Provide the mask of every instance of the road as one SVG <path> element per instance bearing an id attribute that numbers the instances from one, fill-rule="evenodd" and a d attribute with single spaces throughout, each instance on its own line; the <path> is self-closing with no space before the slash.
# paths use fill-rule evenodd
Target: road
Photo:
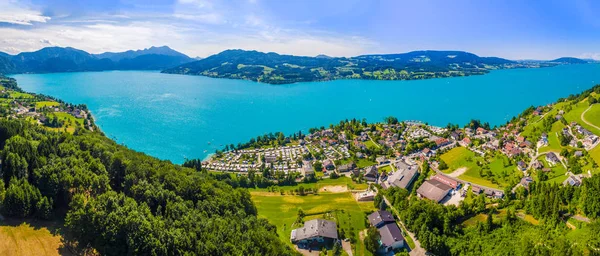
<path id="1" fill-rule="evenodd" d="M 414 241 L 415 245 L 415 247 L 411 249 L 410 253 L 409 254 L 413 256 L 421 256 L 426 255 L 426 251 L 425 249 L 421 247 L 420 242 L 416 239 L 415 235 L 406 228 L 404 224 L 400 219 L 399 217 L 399 213 L 392 205 L 384 195 L 383 198 L 388 207 L 392 210 L 398 221 L 398 222 L 406 232 L 409 237 Z"/>

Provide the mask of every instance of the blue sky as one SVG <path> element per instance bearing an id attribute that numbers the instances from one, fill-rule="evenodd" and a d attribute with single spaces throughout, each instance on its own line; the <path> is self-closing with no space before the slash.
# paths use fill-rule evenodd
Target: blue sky
<path id="1" fill-rule="evenodd" d="M 407 1 L 399 0 L 242 0 L 228 1 L 206 0 L 28 0 L 3 0 L 0 5 L 0 51 L 12 53 L 35 50 L 48 46 L 70 46 L 91 52 L 120 51 L 166 45 L 192 56 L 204 57 L 231 48 L 256 50 L 308 56 L 323 54 L 335 56 L 349 56 L 372 53 L 394 53 L 425 49 L 444 50 L 465 50 L 484 56 L 498 56 L 513 59 L 549 59 L 568 56 L 600 59 L 600 6 L 600 1 L 586 0 L 548 0 L 542 1 L 502 0 Z"/>

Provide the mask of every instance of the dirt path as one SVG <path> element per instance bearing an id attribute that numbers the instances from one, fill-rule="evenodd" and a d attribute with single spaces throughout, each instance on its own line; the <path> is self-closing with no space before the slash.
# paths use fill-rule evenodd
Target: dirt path
<path id="1" fill-rule="evenodd" d="M 582 112 L 581 116 L 581 120 L 587 124 L 588 125 L 593 127 L 598 130 L 600 130 L 600 127 L 597 126 L 587 121 L 584 116 L 587 111 L 591 109 L 595 104 L 590 105 L 584 112 Z"/>
<path id="2" fill-rule="evenodd" d="M 461 167 L 457 169 L 451 173 L 445 175 L 447 175 L 447 176 L 455 178 L 458 177 L 463 174 L 469 169 L 465 167 Z"/>

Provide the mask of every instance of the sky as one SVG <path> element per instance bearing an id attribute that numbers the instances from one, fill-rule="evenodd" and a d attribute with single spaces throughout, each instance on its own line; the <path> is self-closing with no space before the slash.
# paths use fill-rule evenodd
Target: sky
<path id="1" fill-rule="evenodd" d="M 419 50 L 460 50 L 472 52 L 481 56 L 496 56 L 511 59 L 552 59 L 565 56 L 600 59 L 600 6 L 600 1 L 590 0 L 438 0 L 363 0 L 122 0 L 0 0 L 0 51 L 14 54 L 50 46 L 72 47 L 95 53 L 141 49 L 165 45 L 193 57 L 206 57 L 227 49 L 240 49 L 308 56 L 323 54 L 334 56 L 354 56 L 362 54 L 397 53 Z"/>

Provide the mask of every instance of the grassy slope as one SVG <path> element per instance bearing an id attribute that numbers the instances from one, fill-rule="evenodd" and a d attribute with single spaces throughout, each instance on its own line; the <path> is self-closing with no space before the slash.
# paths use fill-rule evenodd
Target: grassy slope
<path id="1" fill-rule="evenodd" d="M 19 223 L 21 224 L 0 222 L 0 255 L 53 255 L 65 254 L 69 255 L 67 250 L 63 249 L 59 250 L 61 246 L 61 236 L 52 234 L 46 227 L 40 226 L 33 227 L 27 223 Z"/>
<path id="2" fill-rule="evenodd" d="M 471 151 L 464 147 L 455 147 L 439 157 L 450 167 L 446 170 L 442 171 L 446 173 L 450 173 L 457 169 L 461 167 L 466 167 L 470 170 L 471 169 L 477 168 L 476 162 L 472 160 L 475 158 L 475 153 Z M 469 158 L 471 159 L 469 162 Z"/>
<path id="3" fill-rule="evenodd" d="M 326 178 L 319 181 L 315 183 L 300 183 L 294 186 L 284 186 L 278 187 L 277 192 L 280 189 L 284 189 L 285 191 L 289 191 L 294 190 L 300 187 L 308 188 L 317 189 L 327 186 L 347 186 L 351 190 L 363 190 L 368 188 L 368 184 L 364 183 L 360 184 L 355 183 L 348 177 L 343 176 L 336 179 Z M 256 188 L 254 189 L 249 189 L 249 191 L 254 192 L 266 192 L 269 190 L 266 188 Z"/>

